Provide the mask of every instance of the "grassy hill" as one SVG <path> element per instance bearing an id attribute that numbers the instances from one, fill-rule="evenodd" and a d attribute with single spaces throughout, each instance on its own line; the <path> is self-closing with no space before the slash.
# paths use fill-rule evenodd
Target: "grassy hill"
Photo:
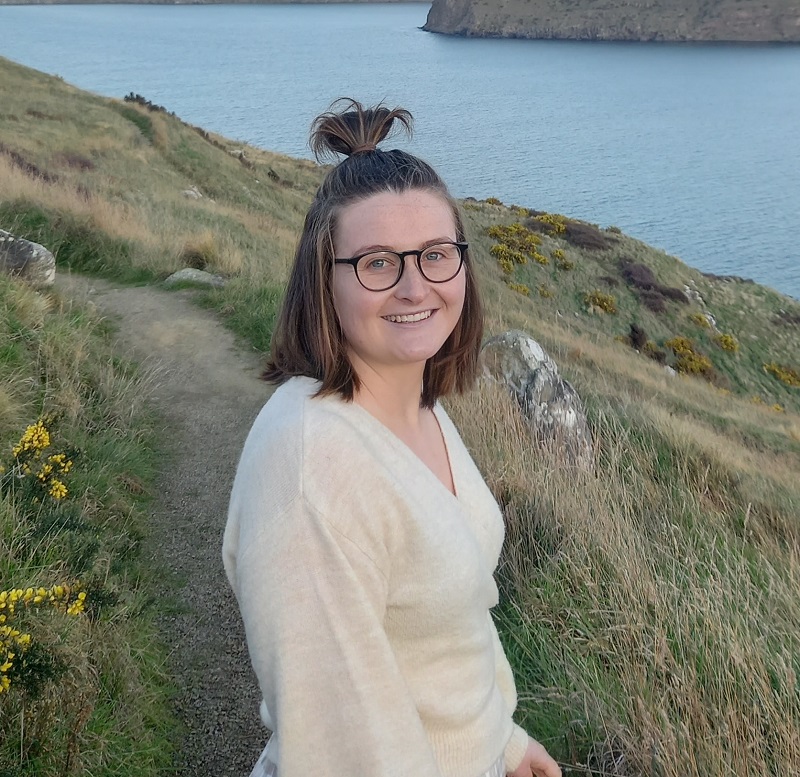
<path id="1" fill-rule="evenodd" d="M 654 0 L 648 3 L 637 0 L 613 0 L 607 3 L 587 0 L 434 0 L 424 30 L 470 36 L 594 40 L 771 42 L 800 42 L 800 10 L 794 0 L 772 0 L 762 3 L 749 3 L 738 0 Z"/>
<path id="2" fill-rule="evenodd" d="M 450 404 L 450 410 L 508 518 L 508 535 L 500 576 L 503 595 L 499 624 L 520 681 L 520 719 L 564 762 L 607 775 L 714 776 L 797 773 L 800 766 L 800 406 L 800 304 L 759 284 L 704 274 L 618 231 L 523 206 L 468 199 L 462 203 L 474 259 L 487 303 L 487 335 L 518 327 L 538 338 L 585 400 L 597 446 L 597 471 L 578 474 L 564 467 L 557 450 L 532 442 L 514 407 L 501 393 L 485 388 Z M 184 265 L 213 269 L 231 278 L 224 289 L 198 295 L 255 348 L 265 351 L 303 215 L 323 172 L 315 164 L 260 150 L 205 132 L 145 102 L 105 99 L 0 58 L 0 227 L 51 247 L 60 266 L 137 283 L 156 283 Z M 32 407 L 21 388 L 9 394 L 4 447 Z M 0 545 L 0 574 L 18 576 L 31 569 L 13 555 L 24 550 Z M 19 752 L 0 748 L 0 768 Z M 22 325 L 6 324 L 10 343 Z M 51 390 L 41 405 L 62 401 Z M 0 726 L 13 724 L 4 714 L 0 695 Z M 13 323 L 18 315 L 7 305 L 3 315 Z M 17 358 L 9 345 L 0 360 Z M 202 198 L 184 196 L 193 186 Z M 16 581 L 0 579 L 0 591 Z"/>

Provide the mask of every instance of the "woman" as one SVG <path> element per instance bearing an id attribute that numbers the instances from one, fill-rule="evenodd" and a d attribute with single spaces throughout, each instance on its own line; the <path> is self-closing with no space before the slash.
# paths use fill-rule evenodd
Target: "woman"
<path id="1" fill-rule="evenodd" d="M 428 164 L 405 152 L 376 149 L 396 122 L 410 131 L 411 115 L 402 109 L 368 109 L 348 100 L 342 109 L 318 117 L 311 135 L 315 154 L 340 153 L 347 157 L 325 177 L 306 217 L 265 377 L 279 386 L 258 416 L 245 443 L 233 489 L 223 551 L 226 570 L 242 611 L 250 654 L 263 696 L 262 717 L 274 733 L 254 773 L 287 777 L 500 777 L 555 777 L 561 772 L 542 747 L 511 721 L 516 702 L 514 682 L 489 611 L 498 601 L 493 577 L 504 535 L 500 511 L 438 399 L 467 389 L 474 380 L 482 330 L 482 312 L 459 211 L 443 182 Z"/>

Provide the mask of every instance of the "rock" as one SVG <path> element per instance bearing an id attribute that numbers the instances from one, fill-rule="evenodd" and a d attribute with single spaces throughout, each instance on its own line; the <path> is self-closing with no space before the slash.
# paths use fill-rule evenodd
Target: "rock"
<path id="1" fill-rule="evenodd" d="M 692 280 L 691 285 L 684 285 L 683 289 L 684 293 L 689 300 L 698 304 L 704 307 L 705 303 L 703 298 L 699 292 L 694 286 L 694 282 Z"/>
<path id="2" fill-rule="evenodd" d="M 184 282 L 194 283 L 215 288 L 221 288 L 225 286 L 226 280 L 221 276 L 197 269 L 193 268 L 184 268 L 170 275 L 164 282 L 164 285 L 171 286 Z"/>
<path id="3" fill-rule="evenodd" d="M 581 399 L 571 384 L 559 376 L 558 367 L 537 342 L 523 332 L 510 331 L 486 341 L 481 353 L 483 378 L 505 386 L 519 404 L 530 425 L 535 440 L 553 443 L 568 463 L 590 470 L 595 462 L 591 434 Z"/>
<path id="4" fill-rule="evenodd" d="M 182 193 L 184 197 L 197 200 L 202 198 L 203 196 L 197 188 L 196 186 L 192 186 L 191 188 L 183 191 Z"/>
<path id="5" fill-rule="evenodd" d="M 676 370 L 670 366 L 666 365 L 665 364 L 664 369 L 665 373 L 670 377 L 675 377 L 677 374 Z"/>
<path id="6" fill-rule="evenodd" d="M 0 229 L 0 268 L 8 274 L 22 279 L 37 288 L 42 288 L 52 286 L 55 280 L 55 259 L 52 253 L 42 245 L 17 237 L 6 231 Z"/>

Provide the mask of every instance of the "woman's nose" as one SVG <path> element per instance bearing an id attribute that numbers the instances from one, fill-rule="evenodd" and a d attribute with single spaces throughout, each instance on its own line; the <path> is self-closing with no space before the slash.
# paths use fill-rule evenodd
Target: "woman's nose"
<path id="1" fill-rule="evenodd" d="M 395 295 L 401 298 L 417 301 L 423 299 L 428 292 L 427 282 L 420 270 L 414 256 L 404 256 L 405 265 L 403 273 L 398 283 L 395 287 Z"/>

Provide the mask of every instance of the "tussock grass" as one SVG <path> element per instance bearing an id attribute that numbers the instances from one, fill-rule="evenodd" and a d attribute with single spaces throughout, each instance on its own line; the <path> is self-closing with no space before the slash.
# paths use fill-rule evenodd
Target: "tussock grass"
<path id="1" fill-rule="evenodd" d="M 722 455 L 709 462 L 710 444 L 668 418 L 639 413 L 621 420 L 612 406 L 600 403 L 592 413 L 599 463 L 592 474 L 564 468 L 556 451 L 531 447 L 529 432 L 510 400 L 496 389 L 486 389 L 452 404 L 451 412 L 506 513 L 508 537 L 499 574 L 505 600 L 499 614 L 505 644 L 518 669 L 521 716 L 563 762 L 609 775 L 729 775 L 794 773 L 800 763 L 800 698 L 796 679 L 800 670 L 800 615 L 797 517 L 800 500 L 799 485 L 763 472 L 757 490 L 728 488 L 740 475 L 737 459 Z"/>

